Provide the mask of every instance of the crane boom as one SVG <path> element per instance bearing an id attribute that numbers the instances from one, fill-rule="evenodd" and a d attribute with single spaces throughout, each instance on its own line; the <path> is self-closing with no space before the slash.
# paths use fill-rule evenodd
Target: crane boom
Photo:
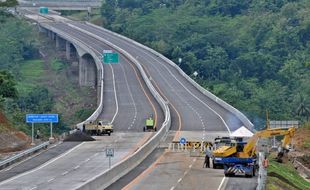
<path id="1" fill-rule="evenodd" d="M 295 132 L 295 128 L 293 127 L 288 129 L 276 128 L 263 130 L 258 132 L 248 140 L 247 144 L 244 146 L 243 151 L 244 154 L 252 156 L 255 152 L 255 147 L 257 142 L 259 138 L 266 138 L 276 136 L 284 136 L 284 138 L 282 141 L 282 148 L 286 148 L 287 146 L 291 141 L 292 137 L 293 137 Z"/>

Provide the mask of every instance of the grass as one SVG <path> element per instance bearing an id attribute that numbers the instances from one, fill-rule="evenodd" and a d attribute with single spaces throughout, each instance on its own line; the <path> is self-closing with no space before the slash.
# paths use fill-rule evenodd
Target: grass
<path id="1" fill-rule="evenodd" d="M 57 72 L 63 70 L 65 68 L 65 64 L 57 59 L 53 59 L 50 66 L 51 66 L 52 70 Z"/>
<path id="2" fill-rule="evenodd" d="M 20 77 L 19 75 L 20 80 L 19 80 L 17 85 L 17 89 L 20 94 L 25 94 L 29 92 L 38 85 L 36 85 L 42 78 L 42 76 L 44 72 L 44 65 L 43 60 L 28 60 L 30 61 L 26 61 L 21 65 L 20 70 Z"/>
<path id="3" fill-rule="evenodd" d="M 293 189 L 310 190 L 310 182 L 308 182 L 297 173 L 299 172 L 296 171 L 291 163 L 282 164 L 275 161 L 270 161 L 270 164 L 268 168 L 268 175 L 267 190 L 272 189 L 270 190 L 277 189 Z"/>

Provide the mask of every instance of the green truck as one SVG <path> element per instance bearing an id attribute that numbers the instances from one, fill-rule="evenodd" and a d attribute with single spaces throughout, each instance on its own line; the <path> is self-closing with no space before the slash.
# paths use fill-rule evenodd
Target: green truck
<path id="1" fill-rule="evenodd" d="M 155 122 L 152 115 L 149 115 L 151 116 L 147 118 L 145 124 L 145 125 L 143 128 L 144 133 L 146 131 L 157 131 L 156 127 L 155 126 Z"/>

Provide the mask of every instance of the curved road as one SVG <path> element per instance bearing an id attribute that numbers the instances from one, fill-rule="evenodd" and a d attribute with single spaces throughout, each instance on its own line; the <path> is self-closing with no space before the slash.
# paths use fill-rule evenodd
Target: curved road
<path id="1" fill-rule="evenodd" d="M 110 137 L 101 137 L 100 141 L 90 142 L 85 142 L 37 167 L 31 168 L 27 171 L 1 182 L 0 183 L 0 189 L 75 189 L 91 178 L 96 176 L 108 169 L 108 160 L 105 156 L 105 148 L 110 147 L 115 148 L 115 156 L 112 161 L 112 165 L 126 158 L 151 137 L 152 133 L 135 133 L 135 131 L 141 131 L 146 118 L 151 112 L 156 116 L 157 126 L 160 126 L 164 119 L 162 111 L 142 80 L 135 66 L 124 57 L 120 57 L 120 63 L 113 65 L 104 65 L 104 108 L 100 118 L 112 121 L 116 132 Z M 103 49 L 111 49 L 101 42 L 77 30 L 73 29 L 62 23 L 48 22 L 47 24 L 56 28 L 82 43 L 94 51 L 99 58 Z"/>
<path id="2" fill-rule="evenodd" d="M 177 119 L 173 121 L 181 120 L 181 124 L 175 122 L 171 130 L 179 130 L 177 129 L 193 131 L 193 130 L 200 131 L 220 131 L 235 130 L 244 125 L 237 117 L 209 98 L 207 97 L 199 91 L 182 76 L 180 75 L 178 71 L 164 60 L 141 48 L 136 45 L 96 27 L 82 23 L 76 22 L 71 23 L 82 29 L 97 35 L 120 47 L 135 57 L 143 65 L 145 69 L 150 75 L 153 81 L 163 95 L 173 108 L 173 117 Z"/>

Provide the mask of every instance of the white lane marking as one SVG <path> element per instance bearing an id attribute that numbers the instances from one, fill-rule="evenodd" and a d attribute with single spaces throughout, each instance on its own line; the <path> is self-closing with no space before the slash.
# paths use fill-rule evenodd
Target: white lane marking
<path id="1" fill-rule="evenodd" d="M 175 189 L 174 185 L 173 188 L 172 186 L 170 190 L 174 190 Z"/>
<path id="2" fill-rule="evenodd" d="M 78 166 L 74 167 L 74 169 L 78 169 L 80 166 L 81 165 L 76 165 Z"/>
<path id="3" fill-rule="evenodd" d="M 54 180 L 56 178 L 52 178 L 47 181 L 48 182 L 50 182 Z"/>
<path id="4" fill-rule="evenodd" d="M 14 167 L 10 167 L 5 170 L 3 171 L 8 171 L 12 169 Z"/>
<path id="5" fill-rule="evenodd" d="M 190 166 L 189 164 L 189 168 L 192 168 L 192 163 Z"/>
<path id="6" fill-rule="evenodd" d="M 65 175 L 69 173 L 69 171 L 66 171 L 61 174 L 64 175 Z"/>
<path id="7" fill-rule="evenodd" d="M 181 182 L 182 178 L 181 177 L 178 181 L 178 183 Z"/>
<path id="8" fill-rule="evenodd" d="M 37 189 L 37 186 L 35 186 L 30 189 L 31 190 Z"/>
<path id="9" fill-rule="evenodd" d="M 133 97 L 132 92 L 129 86 L 129 84 L 127 78 L 128 77 L 122 65 L 123 64 L 119 64 L 121 65 L 122 72 L 123 71 L 125 78 L 126 85 L 131 98 L 132 104 L 133 102 L 134 110 L 134 118 L 132 122 L 131 123 L 130 127 L 127 128 L 130 129 L 134 124 L 136 120 L 137 114 L 137 108 Z"/>
<path id="10" fill-rule="evenodd" d="M 221 190 L 223 184 L 225 179 L 227 178 L 224 176 L 217 190 Z"/>
<path id="11" fill-rule="evenodd" d="M 225 121 L 222 117 L 221 115 L 220 115 L 208 105 L 195 95 L 186 88 L 183 83 L 179 81 L 176 77 L 170 70 L 167 66 L 158 60 L 156 59 L 152 56 L 145 52 L 145 50 L 142 50 L 141 52 L 154 60 L 166 68 L 167 70 L 181 85 L 187 91 L 195 98 L 207 107 L 212 111 L 220 118 L 227 129 L 230 135 L 231 132 Z M 131 43 L 130 43 L 126 40 L 122 40 L 122 43 L 128 44 L 128 45 L 137 50 L 141 50 L 141 48 L 137 48 L 136 46 Z M 102 30 L 98 30 L 98 31 L 102 31 L 103 32 Z M 116 36 L 110 35 L 114 37 Z M 160 75 L 160 72 L 159 73 Z"/>
<path id="12" fill-rule="evenodd" d="M 111 121 L 111 123 L 113 123 L 118 113 L 118 100 L 116 91 L 115 78 L 114 72 L 113 68 L 111 64 L 109 64 L 110 68 L 111 68 L 113 81 L 114 94 L 116 109 L 115 113 Z"/>
<path id="13" fill-rule="evenodd" d="M 188 170 L 184 172 L 184 177 L 188 172 Z"/>
<path id="14" fill-rule="evenodd" d="M 88 158 L 84 161 L 87 162 L 91 159 L 89 158 Z"/>
<path id="15" fill-rule="evenodd" d="M 225 121 L 220 114 L 219 114 L 208 105 L 195 95 L 178 79 L 177 78 L 166 65 L 156 59 L 152 56 L 151 58 L 166 68 L 166 69 L 181 86 L 190 94 L 196 99 L 211 110 L 213 112 L 220 118 L 227 129 L 230 135 L 231 132 Z M 142 52 L 145 54 L 146 54 L 143 50 Z"/>
<path id="16" fill-rule="evenodd" d="M 23 176 L 34 172 L 43 168 L 59 159 L 65 156 L 73 151 L 85 143 L 86 142 L 84 142 L 80 144 L 64 153 L 53 159 L 36 168 L 31 170 L 18 175 L 1 182 L 0 181 L 0 185 L 2 185 L 14 180 Z"/>

